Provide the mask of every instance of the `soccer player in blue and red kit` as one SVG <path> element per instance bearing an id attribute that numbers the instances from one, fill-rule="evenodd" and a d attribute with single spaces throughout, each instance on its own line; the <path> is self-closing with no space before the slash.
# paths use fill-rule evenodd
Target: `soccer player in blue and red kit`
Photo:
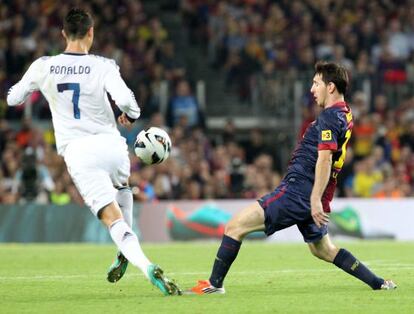
<path id="1" fill-rule="evenodd" d="M 277 188 L 234 216 L 226 226 L 222 242 L 217 254 L 209 280 L 199 281 L 197 286 L 193 287 L 190 291 L 196 294 L 225 293 L 223 282 L 231 265 L 237 256 L 243 238 L 248 234 L 254 231 L 263 231 L 268 235 L 293 225 L 297 226 L 313 255 L 333 264 L 364 282 L 375 290 L 382 289 L 386 290 L 395 289 L 396 285 L 390 280 L 385 280 L 375 275 L 367 267 L 344 248 L 337 248 L 330 240 L 327 225 L 329 221 L 330 205 L 336 185 L 336 179 L 344 163 L 347 145 L 352 133 L 353 122 L 351 110 L 344 100 L 344 95 L 348 85 L 348 77 L 345 69 L 336 63 L 318 62 L 315 66 L 315 73 L 311 90 L 317 105 L 323 109 L 317 119 L 310 124 L 293 154 L 285 177 Z"/>

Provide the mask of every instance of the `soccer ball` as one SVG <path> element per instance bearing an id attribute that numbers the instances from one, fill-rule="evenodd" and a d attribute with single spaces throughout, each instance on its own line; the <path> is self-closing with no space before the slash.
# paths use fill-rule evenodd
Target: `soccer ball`
<path id="1" fill-rule="evenodd" d="M 167 159 L 170 153 L 171 149 L 171 141 L 169 135 L 164 130 L 157 127 L 151 127 L 147 130 L 142 130 L 137 136 L 136 140 L 134 144 L 134 150 L 136 155 L 141 159 L 143 163 L 148 165 L 160 163 Z"/>

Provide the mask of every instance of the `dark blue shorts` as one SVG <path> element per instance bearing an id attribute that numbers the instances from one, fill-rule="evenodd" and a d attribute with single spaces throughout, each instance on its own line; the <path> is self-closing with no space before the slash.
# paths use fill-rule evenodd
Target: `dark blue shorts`
<path id="1" fill-rule="evenodd" d="M 318 228 L 314 222 L 311 214 L 309 197 L 302 195 L 298 192 L 298 186 L 290 186 L 289 183 L 284 182 L 272 192 L 264 196 L 260 199 L 258 201 L 265 213 L 265 232 L 268 236 L 278 231 L 296 224 L 299 230 L 302 234 L 305 242 L 309 243 L 319 241 L 328 231 L 327 225 Z"/>

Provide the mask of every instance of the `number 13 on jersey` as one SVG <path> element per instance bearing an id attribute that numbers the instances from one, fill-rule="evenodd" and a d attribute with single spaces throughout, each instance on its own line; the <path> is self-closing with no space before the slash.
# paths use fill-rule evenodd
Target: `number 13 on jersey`
<path id="1" fill-rule="evenodd" d="M 79 101 L 80 89 L 80 84 L 78 83 L 60 83 L 62 84 L 57 84 L 58 93 L 59 92 L 63 92 L 69 90 L 69 91 L 73 91 L 72 101 L 74 108 L 74 118 L 76 119 L 80 119 Z"/>

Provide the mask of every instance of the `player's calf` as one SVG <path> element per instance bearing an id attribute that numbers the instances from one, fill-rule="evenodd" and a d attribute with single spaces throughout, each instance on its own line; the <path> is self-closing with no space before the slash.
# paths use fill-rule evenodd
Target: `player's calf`
<path id="1" fill-rule="evenodd" d="M 355 277 L 364 282 L 368 285 L 374 290 L 383 289 L 388 290 L 387 288 L 391 287 L 392 281 L 388 281 L 383 279 L 379 277 L 375 274 L 366 266 L 362 262 L 357 259 L 349 252 L 345 249 L 341 248 L 338 253 L 333 262 L 333 264 L 340 268 L 349 274 Z"/>

